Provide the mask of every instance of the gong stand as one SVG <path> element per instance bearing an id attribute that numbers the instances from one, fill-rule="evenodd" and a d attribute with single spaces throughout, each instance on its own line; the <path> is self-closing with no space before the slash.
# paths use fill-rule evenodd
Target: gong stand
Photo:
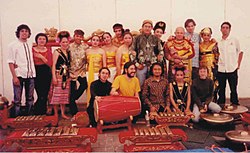
<path id="1" fill-rule="evenodd" d="M 101 120 L 97 123 L 97 127 L 98 133 L 101 133 L 99 134 L 103 133 L 104 128 L 105 129 L 114 129 L 116 128 L 127 127 L 129 131 L 130 130 L 132 129 L 132 124 L 133 116 L 129 116 L 131 117 L 127 118 L 125 123 L 119 123 L 119 121 L 117 122 L 112 122 L 105 124 L 103 120 Z"/>

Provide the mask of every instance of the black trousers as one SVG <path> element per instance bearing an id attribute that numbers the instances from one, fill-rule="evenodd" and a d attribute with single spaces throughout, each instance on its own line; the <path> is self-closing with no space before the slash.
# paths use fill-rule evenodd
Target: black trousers
<path id="1" fill-rule="evenodd" d="M 219 96 L 218 103 L 221 104 L 225 104 L 225 99 L 226 101 L 225 95 L 226 83 L 227 79 L 229 84 L 230 90 L 230 101 L 234 104 L 238 105 L 238 95 L 237 91 L 238 79 L 238 70 L 236 69 L 235 71 L 230 73 L 226 73 L 218 72 L 217 74 L 217 78 L 219 82 L 219 90 L 218 94 Z"/>
<path id="2" fill-rule="evenodd" d="M 44 64 L 45 65 L 37 65 L 35 66 L 36 70 L 35 87 L 35 88 L 37 95 L 37 100 L 35 104 L 34 105 L 34 114 L 37 115 L 42 115 L 46 114 L 47 108 L 48 95 L 50 88 L 52 76 L 51 69 L 48 65 Z"/>
<path id="3" fill-rule="evenodd" d="M 86 77 L 81 77 L 79 76 L 75 82 L 74 80 L 71 80 L 70 87 L 70 102 L 69 106 L 71 114 L 74 115 L 78 112 L 78 109 L 75 101 L 80 98 L 83 93 L 87 88 L 88 86 Z M 78 81 L 80 85 L 78 89 L 77 88 L 77 84 L 76 84 L 77 82 L 76 81 Z"/>

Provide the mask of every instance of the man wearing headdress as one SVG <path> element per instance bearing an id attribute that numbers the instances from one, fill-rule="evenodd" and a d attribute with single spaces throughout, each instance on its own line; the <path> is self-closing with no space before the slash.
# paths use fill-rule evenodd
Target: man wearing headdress
<path id="1" fill-rule="evenodd" d="M 70 110 L 72 115 L 75 115 L 78 111 L 78 109 L 75 100 L 79 99 L 87 87 L 88 86 L 86 76 L 86 67 L 87 61 L 86 50 L 88 47 L 89 46 L 81 41 L 83 41 L 84 33 L 82 30 L 78 29 L 74 31 L 74 42 L 70 44 L 70 49 L 69 47 L 71 57 L 70 62 L 70 72 L 71 84 L 70 102 L 69 107 L 70 105 Z M 79 83 L 79 87 L 77 89 L 77 82 Z"/>
<path id="2" fill-rule="evenodd" d="M 158 61 L 162 61 L 162 58 L 160 59 L 157 58 L 158 55 L 164 55 L 163 49 L 160 39 L 156 37 L 157 36 L 151 34 L 151 30 L 153 29 L 153 22 L 150 20 L 144 20 L 142 24 L 142 34 L 138 35 L 134 40 L 132 46 L 132 50 L 135 50 L 137 54 L 136 56 L 137 56 L 136 60 L 137 60 L 136 64 L 137 70 L 137 76 L 139 79 L 141 87 L 148 76 L 148 71 L 150 66 L 154 63 Z"/>
<path id="3" fill-rule="evenodd" d="M 123 25 L 119 23 L 117 23 L 113 25 L 113 31 L 115 34 L 115 35 L 112 40 L 112 44 L 116 46 L 116 47 L 120 47 L 124 42 L 123 41 L 123 34 L 124 32 Z"/>
<path id="4" fill-rule="evenodd" d="M 173 75 L 172 71 L 173 67 L 184 66 L 186 67 L 187 71 L 185 74 L 185 81 L 189 83 L 191 82 L 192 65 L 192 61 L 191 60 L 194 56 L 194 49 L 192 44 L 191 43 L 191 42 L 184 38 L 184 35 L 185 31 L 183 27 L 177 27 L 175 33 L 175 37 L 172 39 L 168 40 L 164 47 L 165 47 L 166 51 L 165 57 L 169 60 L 169 81 L 172 82 L 173 80 Z"/>

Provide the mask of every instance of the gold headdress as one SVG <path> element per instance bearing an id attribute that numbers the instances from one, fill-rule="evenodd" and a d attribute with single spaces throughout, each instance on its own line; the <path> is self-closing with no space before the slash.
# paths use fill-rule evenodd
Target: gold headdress
<path id="1" fill-rule="evenodd" d="M 204 34 L 204 33 L 208 34 L 212 34 L 212 31 L 210 27 L 206 27 L 202 29 L 200 33 L 200 34 Z"/>

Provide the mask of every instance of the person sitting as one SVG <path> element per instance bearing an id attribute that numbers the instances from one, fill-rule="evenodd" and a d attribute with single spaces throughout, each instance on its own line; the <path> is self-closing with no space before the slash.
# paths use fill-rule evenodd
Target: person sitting
<path id="1" fill-rule="evenodd" d="M 149 108 L 151 114 L 167 111 L 170 112 L 170 104 L 168 100 L 169 89 L 168 86 L 168 80 L 162 75 L 164 75 L 164 71 L 163 66 L 161 63 L 153 63 L 151 67 L 149 72 L 151 76 L 150 78 L 146 79 L 143 85 L 142 94 L 142 98 L 143 102 L 147 104 Z"/>
<path id="2" fill-rule="evenodd" d="M 97 96 L 105 96 L 109 95 L 109 94 L 111 90 L 112 83 L 108 81 L 108 79 L 110 76 L 110 70 L 106 67 L 102 67 L 99 71 L 99 76 L 98 74 L 99 79 L 95 81 L 92 82 L 90 86 L 91 98 L 89 102 L 89 105 L 87 109 L 88 115 L 89 115 L 90 125 L 92 125 L 92 127 L 96 127 L 97 125 L 94 114 L 94 101 Z M 103 90 L 100 90 L 101 89 Z"/>
<path id="3" fill-rule="evenodd" d="M 170 111 L 170 104 L 167 98 L 168 98 L 168 80 L 163 77 L 164 71 L 163 67 L 161 63 L 153 63 L 151 67 L 150 68 L 150 73 L 151 77 L 145 80 L 142 91 L 142 97 L 143 101 L 147 104 L 150 109 L 150 112 L 162 112 L 165 110 Z"/>
<path id="4" fill-rule="evenodd" d="M 170 95 L 170 100 L 172 105 L 172 109 L 176 112 L 183 112 L 187 115 L 188 115 L 192 114 L 190 110 L 191 99 L 190 88 L 189 84 L 188 83 L 184 81 L 185 71 L 185 67 L 183 66 L 179 67 L 175 67 L 173 73 L 175 77 L 175 80 L 169 85 Z"/>
<path id="5" fill-rule="evenodd" d="M 116 77 L 112 85 L 112 89 L 110 93 L 112 95 L 130 96 L 137 96 L 139 97 L 140 88 L 140 84 L 138 79 L 139 78 L 135 77 L 136 71 L 136 67 L 134 62 L 127 62 L 126 64 L 125 62 L 124 68 L 123 75 L 120 75 Z"/>
<path id="6" fill-rule="evenodd" d="M 208 109 L 212 111 L 213 112 L 218 113 L 221 111 L 221 107 L 217 104 L 214 102 L 212 102 L 213 95 L 214 83 L 208 76 L 208 68 L 205 66 L 200 66 L 198 72 L 199 74 L 199 78 L 194 79 L 191 87 L 192 97 L 192 101 L 194 102 L 193 113 L 195 117 L 191 119 L 195 122 L 199 122 L 201 112 L 202 113 L 204 113 L 208 111 Z"/>

